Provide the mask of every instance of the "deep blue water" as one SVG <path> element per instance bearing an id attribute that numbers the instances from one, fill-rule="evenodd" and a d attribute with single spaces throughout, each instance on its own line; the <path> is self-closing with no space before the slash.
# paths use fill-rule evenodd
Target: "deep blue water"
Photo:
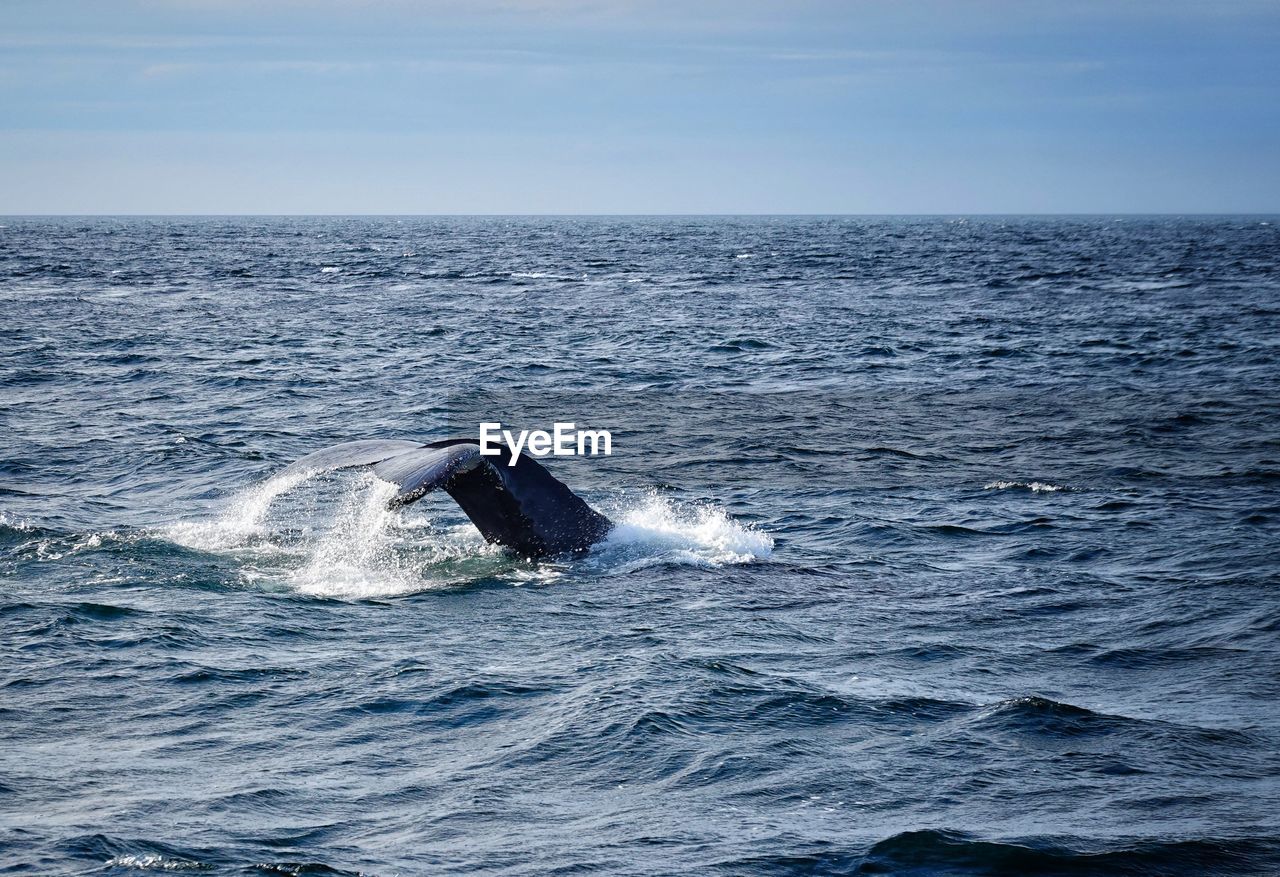
<path id="1" fill-rule="evenodd" d="M 1270 217 L 1096 218 L 408 219 L 0 219 L 0 872 L 110 875 L 189 868 L 227 874 L 1280 874 L 1280 221 Z M 621 523 L 612 540 L 585 556 L 532 564 L 489 548 L 446 498 L 388 513 L 385 485 L 356 472 L 285 485 L 270 475 L 305 452 L 352 438 L 474 435 L 479 418 L 532 427 L 560 419 L 614 430 L 612 457 L 547 459 L 548 468 Z"/>

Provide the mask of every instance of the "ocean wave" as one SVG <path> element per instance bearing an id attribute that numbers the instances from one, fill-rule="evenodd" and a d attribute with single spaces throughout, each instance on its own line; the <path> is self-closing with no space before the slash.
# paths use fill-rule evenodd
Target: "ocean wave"
<path id="1" fill-rule="evenodd" d="M 1024 482 L 1020 481 L 997 480 L 984 485 L 983 490 L 1008 490 L 1013 489 L 1029 491 L 1035 493 L 1052 493 L 1067 490 L 1065 486 L 1037 481 Z"/>
<path id="2" fill-rule="evenodd" d="M 86 554 L 127 550 L 147 538 L 145 534 L 137 531 L 113 530 L 74 532 L 35 523 L 25 519 L 7 521 L 0 515 L 0 546 L 7 546 L 9 559 L 43 562 L 59 561 Z"/>
<path id="3" fill-rule="evenodd" d="M 4 512 L 0 511 L 0 535 L 19 534 L 24 534 L 32 531 L 36 528 L 31 522 L 25 519 L 12 517 Z"/>
<path id="4" fill-rule="evenodd" d="M 1186 752 L 1189 747 L 1199 749 L 1221 747 L 1247 748 L 1265 742 L 1256 732 L 1234 729 L 1175 723 L 1154 718 L 1141 718 L 1100 712 L 1076 705 L 1038 696 L 1023 696 L 1005 700 L 981 709 L 966 721 L 968 731 L 985 737 L 992 734 L 1028 735 L 1046 738 L 1102 738 L 1110 736 L 1126 739 L 1132 743 L 1142 742 Z"/>
<path id="5" fill-rule="evenodd" d="M 989 875 L 1018 874 L 1062 875 L 1169 875 L 1173 874 L 1226 875 L 1273 873 L 1280 850 L 1280 841 L 1274 838 L 1136 838 L 1072 846 L 1067 838 L 1018 838 L 1006 840 L 986 840 L 958 831 L 927 829 L 899 833 L 874 844 L 858 864 L 858 873 Z"/>
<path id="6" fill-rule="evenodd" d="M 776 346 L 772 343 L 759 338 L 747 337 L 730 339 L 710 347 L 709 352 L 734 353 L 742 353 L 754 351 L 767 350 Z"/>
<path id="7" fill-rule="evenodd" d="M 1108 732 L 1123 723 L 1131 723 L 1135 720 L 1098 713 L 1086 708 L 1037 696 L 1023 696 L 1005 700 L 984 709 L 977 715 L 974 725 L 989 731 L 1005 731 L 1021 733 L 1035 733 L 1053 736 L 1077 736 Z"/>

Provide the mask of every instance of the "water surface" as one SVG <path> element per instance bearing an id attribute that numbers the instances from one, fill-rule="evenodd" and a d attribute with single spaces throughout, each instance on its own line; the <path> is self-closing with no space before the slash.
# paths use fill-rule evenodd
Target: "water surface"
<path id="1" fill-rule="evenodd" d="M 1280 871 L 1279 442 L 1280 243 L 1274 217 L 1081 218 L 272 219 L 3 219 L 0 235 L 0 864 L 8 873 L 125 874 L 191 868 L 216 873 L 434 874 L 1273 873 Z M 480 417 L 544 427 L 555 417 L 615 431 L 611 458 L 548 460 L 551 470 L 621 523 L 612 539 L 585 557 L 530 563 L 489 548 L 446 499 L 389 513 L 386 485 L 354 472 L 289 484 L 270 475 L 305 452 L 350 438 L 470 435 Z"/>

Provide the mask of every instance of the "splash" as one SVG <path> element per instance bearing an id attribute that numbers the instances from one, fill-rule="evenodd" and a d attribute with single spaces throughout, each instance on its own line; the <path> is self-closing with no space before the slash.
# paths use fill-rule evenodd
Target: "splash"
<path id="1" fill-rule="evenodd" d="M 216 551 L 248 547 L 256 538 L 269 535 L 263 523 L 277 498 L 309 479 L 313 473 L 303 471 L 276 476 L 237 495 L 222 514 L 211 520 L 178 523 L 168 528 L 165 535 L 169 540 L 181 545 L 199 550 Z"/>
<path id="2" fill-rule="evenodd" d="M 391 530 L 394 515 L 386 506 L 397 490 L 391 483 L 373 480 L 347 494 L 333 519 L 333 527 L 310 548 L 308 561 L 290 577 L 298 591 L 319 596 L 375 596 L 386 590 L 385 585 L 398 579 Z"/>
<path id="3" fill-rule="evenodd" d="M 626 571 L 661 563 L 677 563 L 708 567 L 745 563 L 771 558 L 773 538 L 761 530 L 734 520 L 720 507 L 705 505 L 685 505 L 656 494 L 647 494 L 638 501 L 623 504 L 612 513 L 616 526 L 595 554 L 609 561 L 620 555 L 627 559 L 620 569 Z"/>
<path id="4" fill-rule="evenodd" d="M 334 511 L 331 527 L 307 546 L 305 563 L 286 577 L 286 584 L 299 593 L 321 597 L 349 599 L 369 599 L 404 595 L 458 584 L 493 573 L 508 563 L 496 546 L 487 545 L 472 526 L 438 528 L 420 513 L 393 509 L 388 506 L 398 487 L 367 473 L 349 487 Z"/>
<path id="5" fill-rule="evenodd" d="M 164 531 L 168 540 L 199 550 L 231 555 L 240 562 L 240 576 L 247 585 L 327 598 L 378 599 L 496 579 L 515 586 L 548 586 L 582 567 L 594 573 L 619 574 L 660 563 L 712 567 L 770 558 L 774 540 L 766 533 L 733 520 L 723 509 L 705 505 L 685 505 L 650 493 L 637 500 L 619 502 L 608 510 L 616 525 L 606 540 L 583 558 L 533 562 L 513 557 L 486 541 L 448 502 L 441 524 L 430 517 L 431 502 L 394 510 L 389 503 L 398 488 L 367 472 L 313 479 L 305 473 L 274 478 L 234 496 L 221 515 L 210 520 L 180 523 Z"/>
<path id="6" fill-rule="evenodd" d="M 321 477 L 305 472 L 276 477 L 236 494 L 216 518 L 175 524 L 162 532 L 165 538 L 189 548 L 232 556 L 240 562 L 240 577 L 247 585 L 329 598 L 368 599 L 402 595 L 457 584 L 492 574 L 496 566 L 511 565 L 496 547 L 487 545 L 471 525 L 436 527 L 420 508 L 395 510 L 388 507 L 397 487 L 368 473 Z"/>

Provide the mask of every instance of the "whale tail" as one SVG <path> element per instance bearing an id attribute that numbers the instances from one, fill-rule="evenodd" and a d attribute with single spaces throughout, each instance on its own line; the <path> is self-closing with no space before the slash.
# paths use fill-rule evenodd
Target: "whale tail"
<path id="1" fill-rule="evenodd" d="M 581 551 L 602 540 L 612 528 L 613 522 L 593 509 L 534 460 L 521 454 L 512 466 L 510 451 L 503 447 L 497 456 L 483 456 L 477 443 L 463 438 L 425 443 L 397 440 L 366 440 L 350 442 L 319 450 L 292 463 L 283 473 L 305 472 L 316 473 L 364 466 L 371 467 L 376 476 L 399 487 L 391 505 L 409 505 L 439 487 L 451 496 L 489 542 L 503 545 L 527 558 Z"/>

